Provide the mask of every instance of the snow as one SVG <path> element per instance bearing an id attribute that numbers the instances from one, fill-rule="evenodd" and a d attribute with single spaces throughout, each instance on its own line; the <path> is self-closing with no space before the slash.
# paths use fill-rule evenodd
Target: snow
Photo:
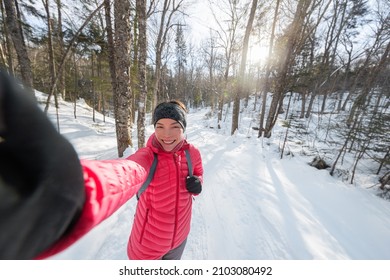
<path id="1" fill-rule="evenodd" d="M 216 129 L 216 117 L 208 117 L 211 108 L 191 109 L 188 117 L 187 140 L 199 148 L 202 155 L 204 167 L 204 179 L 203 192 L 194 200 L 192 226 L 183 258 L 185 260 L 382 260 L 390 259 L 390 203 L 376 195 L 375 188 L 369 188 L 375 183 L 375 179 L 361 171 L 361 176 L 357 177 L 354 184 L 350 184 L 337 176 L 331 177 L 328 170 L 318 170 L 308 164 L 313 158 L 309 148 L 302 144 L 302 139 L 288 140 L 288 151 L 281 160 L 280 151 L 286 130 L 279 121 L 271 138 L 258 138 L 256 130 L 250 128 L 256 124 L 257 112 L 252 111 L 253 97 L 250 106 L 242 111 L 240 118 L 240 131 L 230 136 L 230 115 L 225 119 L 220 130 Z M 77 102 L 77 119 L 74 118 L 73 105 L 60 100 L 59 115 L 61 132 L 73 145 L 81 158 L 96 159 L 108 159 L 117 158 L 114 120 L 107 116 L 104 123 L 102 114 L 96 113 L 96 122 L 92 121 L 92 110 L 82 101 Z M 96 260 L 127 260 L 126 249 L 135 211 L 136 201 L 135 196 L 109 218 L 95 228 L 75 244 L 51 259 Z M 305 142 L 310 142 L 322 154 L 319 138 L 307 138 Z M 136 130 L 132 130 L 135 147 L 127 149 L 125 156 L 136 151 Z M 55 123 L 54 109 L 52 105 L 48 113 Z M 146 129 L 148 137 L 154 130 L 150 124 Z M 322 136 L 326 133 L 316 126 L 317 135 Z M 45 100 L 45 95 L 38 94 L 39 99 Z M 336 149 L 337 145 L 326 149 Z M 319 120 L 312 118 L 313 123 Z"/>

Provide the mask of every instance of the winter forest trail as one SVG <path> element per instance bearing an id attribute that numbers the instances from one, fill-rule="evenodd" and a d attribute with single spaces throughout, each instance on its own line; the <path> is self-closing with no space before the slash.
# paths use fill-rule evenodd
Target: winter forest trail
<path id="1" fill-rule="evenodd" d="M 188 114 L 187 139 L 201 150 L 204 168 L 204 182 L 202 194 L 194 199 L 192 227 L 182 259 L 189 260 L 232 260 L 259 259 L 270 260 L 317 259 L 390 259 L 390 204 L 362 189 L 346 185 L 336 178 L 331 177 L 327 171 L 319 171 L 307 165 L 307 158 L 302 158 L 298 155 L 281 159 L 278 150 L 278 143 L 268 142 L 249 133 L 230 136 L 225 127 L 220 130 L 211 128 L 210 120 L 204 117 L 208 110 L 204 109 Z M 114 214 L 66 251 L 54 257 L 56 259 L 127 259 L 126 249 L 135 211 L 136 200 L 134 197 Z M 115 141 L 109 127 L 101 136 L 100 141 L 84 150 L 84 143 L 89 139 L 70 139 L 83 156 L 102 159 L 115 157 Z M 146 129 L 149 135 L 154 131 L 151 126 Z M 111 153 L 107 148 L 112 145 Z M 96 134 L 91 135 L 95 140 Z M 110 140 L 104 141 L 104 137 Z"/>
<path id="2" fill-rule="evenodd" d="M 390 254 L 384 247 L 375 243 L 376 235 L 385 233 L 389 234 L 388 219 L 386 225 L 381 225 L 381 215 L 372 215 L 376 210 L 377 198 L 368 199 L 359 189 L 350 189 L 332 177 L 325 171 L 319 171 L 312 168 L 299 157 L 280 159 L 275 146 L 264 144 L 256 137 L 223 136 L 214 131 L 206 133 L 201 119 L 194 119 L 190 122 L 194 125 L 188 131 L 188 137 L 191 142 L 198 146 L 202 153 L 204 165 L 204 190 L 201 196 L 197 198 L 194 204 L 194 218 L 185 258 L 196 259 L 200 256 L 204 259 L 356 259 L 366 258 L 374 259 L 380 256 L 388 258 Z M 351 237 L 362 230 L 366 230 L 367 242 Z M 370 223 L 383 228 L 381 232 L 370 231 Z M 390 210 L 388 203 L 379 201 L 386 209 Z M 344 202 L 354 200 L 353 204 Z M 364 223 L 369 227 L 364 229 Z"/>

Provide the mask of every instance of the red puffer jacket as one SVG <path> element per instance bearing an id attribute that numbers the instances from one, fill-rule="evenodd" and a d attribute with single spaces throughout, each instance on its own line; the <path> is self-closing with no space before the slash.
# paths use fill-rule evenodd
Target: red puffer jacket
<path id="1" fill-rule="evenodd" d="M 126 159 L 96 161 L 82 160 L 86 192 L 86 201 L 80 217 L 72 229 L 50 248 L 38 256 L 36 259 L 44 259 L 60 252 L 73 244 L 94 227 L 111 215 L 137 193 L 142 184 L 146 179 L 153 161 L 154 153 L 158 153 L 158 163 L 153 180 L 141 197 L 138 205 L 128 247 L 128 254 L 130 259 L 158 259 L 172 248 L 177 247 L 187 237 L 190 227 L 192 203 L 191 194 L 185 189 L 185 179 L 188 174 L 188 168 L 184 150 L 189 148 L 194 174 L 202 180 L 203 170 L 200 153 L 195 147 L 185 141 L 180 149 L 174 153 L 164 152 L 153 145 L 154 133 L 148 140 L 147 147 L 141 149 Z"/>
<path id="2" fill-rule="evenodd" d="M 193 146 L 184 141 L 183 145 L 175 152 L 166 152 L 159 148 L 153 136 L 149 138 L 146 149 L 149 153 L 149 157 L 152 158 L 155 152 L 158 157 L 158 163 L 154 177 L 149 186 L 142 195 L 138 203 L 135 218 L 128 245 L 128 255 L 130 259 L 159 259 L 169 251 L 174 248 L 178 247 L 187 237 L 190 230 L 191 217 L 192 213 L 192 196 L 186 189 L 185 181 L 188 174 L 188 166 L 185 154 L 187 148 L 190 152 L 191 160 L 193 167 L 193 173 L 202 180 L 203 170 L 201 156 L 198 150 Z M 140 163 L 141 154 L 136 153 L 128 158 Z"/>

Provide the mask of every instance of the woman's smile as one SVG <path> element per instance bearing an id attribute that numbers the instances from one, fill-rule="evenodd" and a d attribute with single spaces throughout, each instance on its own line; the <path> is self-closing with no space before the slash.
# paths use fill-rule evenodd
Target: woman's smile
<path id="1" fill-rule="evenodd" d="M 172 151 L 178 143 L 184 139 L 184 131 L 181 125 L 176 121 L 172 119 L 166 118 L 157 121 L 155 129 L 155 133 L 156 137 L 161 145 L 165 151 Z"/>

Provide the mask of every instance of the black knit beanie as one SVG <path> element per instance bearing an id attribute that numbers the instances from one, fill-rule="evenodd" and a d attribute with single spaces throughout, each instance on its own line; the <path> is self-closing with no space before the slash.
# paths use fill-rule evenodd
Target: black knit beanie
<path id="1" fill-rule="evenodd" d="M 181 125 L 184 131 L 185 131 L 186 127 L 186 111 L 181 106 L 174 102 L 163 102 L 158 105 L 155 109 L 153 115 L 153 122 L 154 126 L 155 126 L 158 120 L 166 118 L 175 120 L 176 121 Z"/>

